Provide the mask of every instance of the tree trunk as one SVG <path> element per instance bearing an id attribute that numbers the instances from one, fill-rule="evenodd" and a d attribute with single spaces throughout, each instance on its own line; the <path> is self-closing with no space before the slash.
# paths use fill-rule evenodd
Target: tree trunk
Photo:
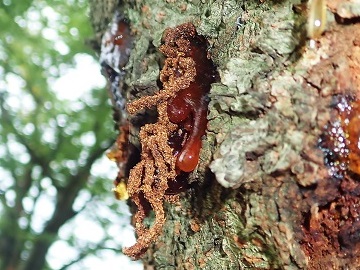
<path id="1" fill-rule="evenodd" d="M 154 93 L 157 88 L 163 55 L 158 50 L 165 29 L 189 22 L 194 24 L 198 33 L 206 37 L 209 43 L 209 51 L 220 75 L 219 81 L 213 84 L 209 94 L 210 99 L 207 132 L 203 141 L 199 167 L 187 177 L 192 186 L 181 194 L 177 203 L 165 203 L 166 222 L 157 240 L 142 257 L 146 269 L 255 269 L 336 269 L 359 266 L 358 217 L 360 213 L 359 187 L 359 132 L 357 116 L 359 108 L 357 101 L 360 83 L 360 31 L 358 15 L 351 13 L 351 0 L 345 5 L 335 2 L 327 5 L 328 21 L 326 31 L 321 35 L 310 32 L 313 48 L 309 47 L 306 35 L 306 11 L 299 1 L 152 1 L 123 1 L 117 6 L 93 0 L 91 14 L 98 44 L 107 24 L 115 11 L 120 12 L 129 22 L 135 41 L 125 72 L 122 91 L 132 100 Z M 326 19 L 321 13 L 321 0 L 309 12 L 320 18 L 321 25 Z M 143 115 L 135 119 L 142 124 L 148 122 Z"/>

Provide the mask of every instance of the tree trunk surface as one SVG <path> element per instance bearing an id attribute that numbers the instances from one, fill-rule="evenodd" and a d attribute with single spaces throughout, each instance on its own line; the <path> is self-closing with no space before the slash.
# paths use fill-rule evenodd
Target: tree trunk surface
<path id="1" fill-rule="evenodd" d="M 135 41 L 121 83 L 126 103 L 159 91 L 159 76 L 164 57 L 158 49 L 162 43 L 161 39 L 165 30 L 189 22 L 193 23 L 198 33 L 206 38 L 209 44 L 209 53 L 219 72 L 219 80 L 212 84 L 209 97 L 207 133 L 203 139 L 199 166 L 187 177 L 192 187 L 179 194 L 179 200 L 174 203 L 164 202 L 166 222 L 156 240 L 142 257 L 146 269 L 353 269 L 360 267 L 359 248 L 360 213 L 359 152 L 358 103 L 360 80 L 360 36 L 359 13 L 350 8 L 354 1 L 333 1 L 327 5 L 327 24 L 325 32 L 313 41 L 313 48 L 309 48 L 306 30 L 307 13 L 300 1 L 175 1 L 142 0 L 114 2 L 92 0 L 90 16 L 96 32 L 95 44 L 100 44 L 101 37 L 116 11 L 129 23 Z M 132 125 L 138 127 L 150 121 L 143 114 L 131 116 Z M 137 144 L 137 130 L 131 130 L 130 140 Z"/>

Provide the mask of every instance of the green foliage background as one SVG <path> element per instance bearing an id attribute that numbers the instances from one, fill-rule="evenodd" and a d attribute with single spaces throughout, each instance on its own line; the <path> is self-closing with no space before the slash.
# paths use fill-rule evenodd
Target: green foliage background
<path id="1" fill-rule="evenodd" d="M 63 270 L 80 262 L 90 254 L 101 256 L 98 250 L 120 250 L 119 245 L 107 231 L 111 229 L 113 219 L 119 218 L 126 205 L 116 203 L 109 192 L 112 183 L 110 179 L 104 178 L 105 172 L 93 174 L 94 167 L 104 155 L 104 151 L 112 144 L 115 136 L 106 89 L 94 89 L 74 101 L 58 99 L 52 87 L 55 81 L 75 65 L 74 59 L 81 54 L 96 57 L 91 49 L 85 45 L 85 40 L 93 35 L 87 15 L 87 2 L 83 0 L 51 1 L 34 0 L 34 1 L 1 0 L 0 8 L 0 130 L 0 269 L 50 269 L 47 260 L 48 250 L 54 242 L 59 239 L 58 233 L 65 224 L 70 222 L 81 212 L 88 212 L 88 218 L 104 229 L 104 236 L 97 243 L 80 241 L 75 234 L 67 234 L 68 245 L 76 251 L 72 259 L 64 258 Z M 101 214 L 99 209 L 114 210 L 111 214 Z M 47 202 L 51 208 L 42 207 L 43 202 Z M 122 226 L 120 221 L 116 226 Z"/>

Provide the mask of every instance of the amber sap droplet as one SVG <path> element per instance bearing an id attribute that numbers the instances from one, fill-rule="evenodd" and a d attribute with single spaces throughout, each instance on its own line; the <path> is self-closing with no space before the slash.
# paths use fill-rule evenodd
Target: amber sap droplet
<path id="1" fill-rule="evenodd" d="M 349 120 L 349 122 L 346 128 L 347 137 L 349 152 L 349 169 L 355 173 L 360 175 L 360 104 L 357 103 L 359 102 L 353 102 L 353 112 L 352 110 L 353 115 Z"/>
<path id="2" fill-rule="evenodd" d="M 185 147 L 181 152 L 177 160 L 176 164 L 179 169 L 184 172 L 189 172 L 193 171 L 196 167 L 198 163 L 199 159 L 199 154 L 201 146 L 201 139 L 196 139 L 192 141 L 187 143 Z"/>
<path id="3" fill-rule="evenodd" d="M 114 192 L 116 199 L 121 200 L 127 200 L 129 197 L 129 195 L 127 191 L 127 187 L 125 181 L 121 180 L 112 190 Z"/>
<path id="4" fill-rule="evenodd" d="M 307 28 L 307 33 L 309 38 L 311 39 L 315 39 L 319 38 L 324 31 L 326 27 L 326 4 L 325 0 L 310 0 L 309 3 L 308 19 Z"/>

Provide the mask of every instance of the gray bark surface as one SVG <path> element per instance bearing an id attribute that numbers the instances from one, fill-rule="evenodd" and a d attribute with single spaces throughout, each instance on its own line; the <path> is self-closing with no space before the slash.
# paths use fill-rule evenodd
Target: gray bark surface
<path id="1" fill-rule="evenodd" d="M 118 6 L 112 2 L 93 1 L 91 17 L 99 38 L 114 10 L 120 11 L 128 19 L 135 38 L 135 46 L 131 53 L 124 80 L 130 99 L 153 93 L 159 76 L 161 54 L 158 50 L 164 30 L 189 21 L 194 23 L 199 34 L 203 35 L 209 40 L 211 57 L 217 66 L 221 80 L 213 85 L 209 95 L 210 99 L 207 136 L 203 141 L 200 165 L 189 177 L 192 187 L 180 195 L 180 201 L 174 204 L 164 203 L 167 220 L 162 233 L 143 258 L 146 269 L 319 269 L 339 268 L 358 265 L 357 253 L 348 256 L 341 253 L 341 248 L 328 249 L 324 254 L 317 250 L 310 251 L 312 232 L 307 223 L 340 196 L 338 186 L 330 184 L 334 181 L 324 163 L 324 154 L 318 147 L 319 139 L 331 117 L 330 105 L 334 95 L 349 93 L 356 95 L 359 84 L 355 66 L 359 67 L 359 44 L 355 42 L 356 21 L 346 23 L 330 20 L 325 34 L 317 41 L 315 50 L 308 47 L 305 29 L 306 14 L 296 10 L 301 1 L 166 1 L 149 0 L 145 1 L 123 1 Z M 330 16 L 334 19 L 336 8 Z M 329 247 L 336 242 L 328 242 Z"/>

